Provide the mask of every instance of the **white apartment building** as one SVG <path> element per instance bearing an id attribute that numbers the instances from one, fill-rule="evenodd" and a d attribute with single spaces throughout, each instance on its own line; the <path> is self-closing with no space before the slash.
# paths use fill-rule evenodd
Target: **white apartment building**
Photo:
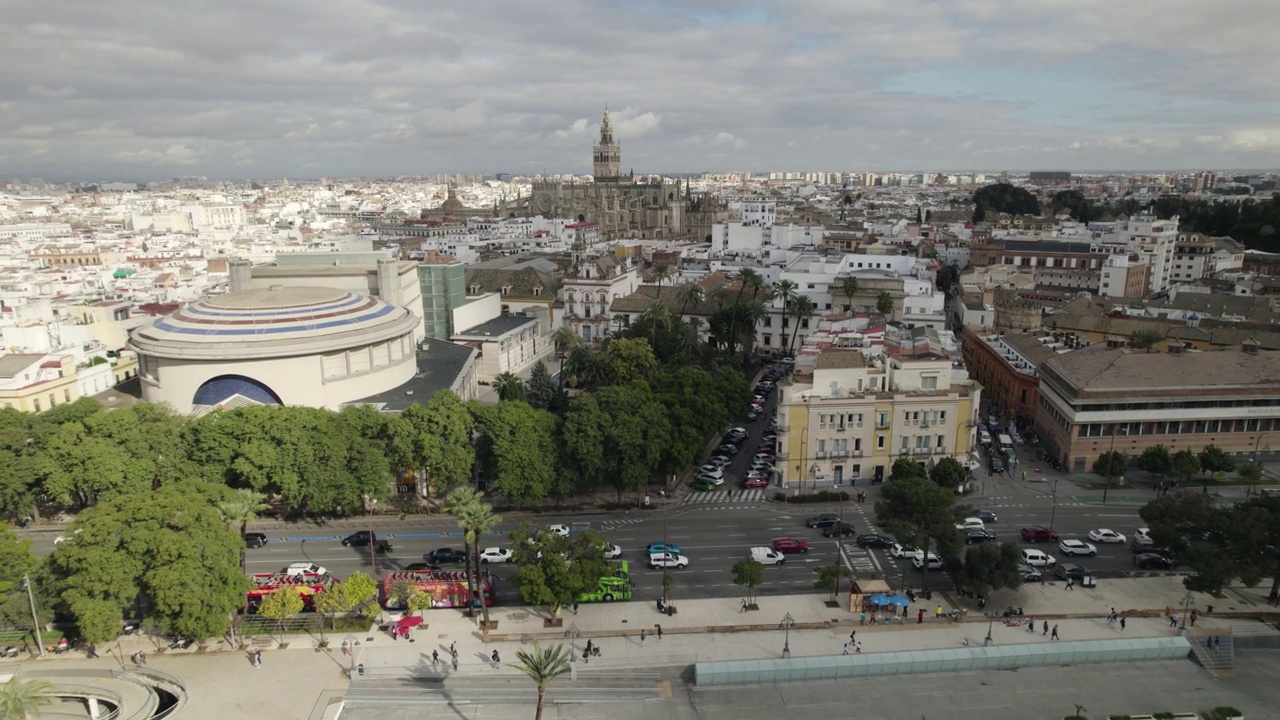
<path id="1" fill-rule="evenodd" d="M 576 273 L 572 270 L 563 277 L 559 295 L 563 310 L 562 317 L 563 323 L 573 328 L 575 334 L 587 345 L 603 341 L 612 321 L 611 304 L 615 299 L 628 297 L 640 287 L 638 268 L 629 264 L 625 259 L 612 254 L 596 257 L 581 257 L 576 260 Z"/>
<path id="2" fill-rule="evenodd" d="M 1160 220 L 1151 215 L 1144 214 L 1113 224 L 1113 232 L 1103 234 L 1099 239 L 1100 243 L 1107 246 L 1123 243 L 1125 252 L 1141 254 L 1146 258 L 1149 270 L 1148 281 L 1148 293 L 1155 293 L 1168 289 L 1173 276 L 1173 267 L 1178 237 L 1178 216 L 1165 220 Z"/>
<path id="3" fill-rule="evenodd" d="M 43 239 L 69 237 L 73 234 L 71 225 L 67 223 L 26 223 L 20 224 L 0 225 L 0 239 L 25 240 L 45 240 Z"/>
<path id="4" fill-rule="evenodd" d="M 1212 276 L 1218 272 L 1243 268 L 1244 248 L 1242 244 L 1230 237 L 1212 237 L 1197 233 L 1180 233 L 1176 242 L 1171 281 L 1175 283 L 1193 281 Z"/>

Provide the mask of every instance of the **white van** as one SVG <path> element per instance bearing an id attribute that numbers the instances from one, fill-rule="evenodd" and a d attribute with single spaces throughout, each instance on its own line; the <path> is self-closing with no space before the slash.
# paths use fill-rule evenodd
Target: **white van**
<path id="1" fill-rule="evenodd" d="M 1053 567 L 1056 563 L 1056 559 L 1040 550 L 1032 548 L 1026 548 L 1021 551 L 1022 564 L 1037 568 L 1042 568 Z"/>
<path id="2" fill-rule="evenodd" d="M 779 565 L 785 563 L 785 555 L 772 549 L 767 547 L 760 546 L 751 548 L 750 553 L 751 559 L 764 565 Z"/>
<path id="3" fill-rule="evenodd" d="M 999 449 L 1003 451 L 1013 450 L 1013 441 L 1010 435 L 1006 434 L 999 434 L 998 439 Z"/>

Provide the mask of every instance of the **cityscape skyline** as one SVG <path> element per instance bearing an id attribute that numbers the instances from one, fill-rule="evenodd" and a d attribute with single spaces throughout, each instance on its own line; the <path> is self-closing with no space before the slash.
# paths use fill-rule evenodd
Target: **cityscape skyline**
<path id="1" fill-rule="evenodd" d="M 175 2 L 158 9 L 145 4 L 33 3 L 14 7 L 1 33 L 0 58 L 19 71 L 0 79 L 0 175 L 53 179 L 146 181 L 186 175 L 231 179 L 287 177 L 388 177 L 447 173 L 586 174 L 602 108 L 609 105 L 626 171 L 679 173 L 796 170 L 899 172 L 1018 171 L 1131 172 L 1280 167 L 1280 106 L 1276 102 L 1280 57 L 1266 35 L 1280 9 L 1259 0 L 1219 8 L 1191 2 L 1168 3 L 1158 12 L 1102 1 L 1025 3 L 997 0 L 945 7 L 932 2 L 656 2 L 637 7 L 603 0 L 570 0 L 549 8 L 486 0 L 460 7 L 419 8 L 384 0 L 313 7 L 290 3 L 243 8 Z"/>

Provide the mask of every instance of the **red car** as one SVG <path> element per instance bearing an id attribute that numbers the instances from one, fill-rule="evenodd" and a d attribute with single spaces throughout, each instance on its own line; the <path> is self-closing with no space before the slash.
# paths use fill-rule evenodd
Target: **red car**
<path id="1" fill-rule="evenodd" d="M 807 542 L 803 540 L 788 538 L 778 538 L 773 541 L 772 546 L 775 551 L 787 554 L 794 553 L 806 553 L 810 550 Z"/>
<path id="2" fill-rule="evenodd" d="M 1029 526 L 1021 529 L 1021 536 L 1024 541 L 1031 542 L 1053 542 L 1059 539 L 1058 533 L 1043 527 L 1037 526 Z"/>
<path id="3" fill-rule="evenodd" d="M 768 486 L 768 482 L 766 479 L 757 477 L 756 478 L 748 477 L 742 483 L 742 488 L 763 488 Z"/>

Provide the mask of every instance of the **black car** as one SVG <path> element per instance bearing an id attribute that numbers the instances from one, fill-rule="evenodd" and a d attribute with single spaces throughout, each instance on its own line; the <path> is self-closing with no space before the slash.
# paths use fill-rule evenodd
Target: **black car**
<path id="1" fill-rule="evenodd" d="M 998 521 L 998 517 L 996 513 L 990 510 L 983 509 L 979 509 L 972 512 L 969 516 L 979 518 L 985 523 L 994 523 Z"/>
<path id="2" fill-rule="evenodd" d="M 412 563 L 405 566 L 404 570 L 409 571 L 425 571 L 438 570 L 440 569 L 438 565 L 426 563 Z"/>
<path id="3" fill-rule="evenodd" d="M 342 540 L 342 545 L 350 547 L 362 547 L 367 546 L 377 541 L 377 535 L 371 531 L 366 530 L 362 530 L 351 534 Z"/>
<path id="4" fill-rule="evenodd" d="M 806 527 L 811 528 L 823 528 L 832 526 L 840 522 L 840 518 L 836 515 L 832 514 L 822 514 L 806 520 Z"/>
<path id="5" fill-rule="evenodd" d="M 266 535 L 262 533 L 251 532 L 249 533 L 245 533 L 244 538 L 246 548 L 250 549 L 254 549 L 262 547 L 266 545 L 268 541 Z"/>
<path id="6" fill-rule="evenodd" d="M 463 551 L 450 548 L 441 548 L 432 551 L 425 556 L 428 561 L 435 564 L 442 564 L 465 563 L 468 555 Z"/>
<path id="7" fill-rule="evenodd" d="M 1134 566 L 1140 569 L 1169 570 L 1174 569 L 1175 563 L 1171 558 L 1161 554 L 1153 553 L 1141 553 L 1133 556 L 1133 562 Z"/>
<path id="8" fill-rule="evenodd" d="M 855 535 L 856 531 L 854 526 L 845 522 L 841 522 L 834 525 L 828 526 L 823 530 L 822 535 L 827 538 L 848 537 Z"/>
<path id="9" fill-rule="evenodd" d="M 875 534 L 865 534 L 858 536 L 857 541 L 858 547 L 867 548 L 890 548 L 894 543 L 893 539 L 886 536 Z"/>
<path id="10" fill-rule="evenodd" d="M 1082 583 L 1084 577 L 1092 575 L 1091 571 L 1078 564 L 1072 563 L 1059 563 L 1055 570 L 1055 575 L 1060 579 L 1064 580 L 1069 578 L 1077 583 Z"/>
<path id="11" fill-rule="evenodd" d="M 995 533 L 989 530 L 981 529 L 972 529 L 967 531 L 965 540 L 966 544 L 976 544 L 994 541 L 998 538 Z"/>
<path id="12" fill-rule="evenodd" d="M 737 445 L 726 443 L 717 448 L 717 453 L 731 456 L 735 454 L 739 451 L 739 445 Z"/>

